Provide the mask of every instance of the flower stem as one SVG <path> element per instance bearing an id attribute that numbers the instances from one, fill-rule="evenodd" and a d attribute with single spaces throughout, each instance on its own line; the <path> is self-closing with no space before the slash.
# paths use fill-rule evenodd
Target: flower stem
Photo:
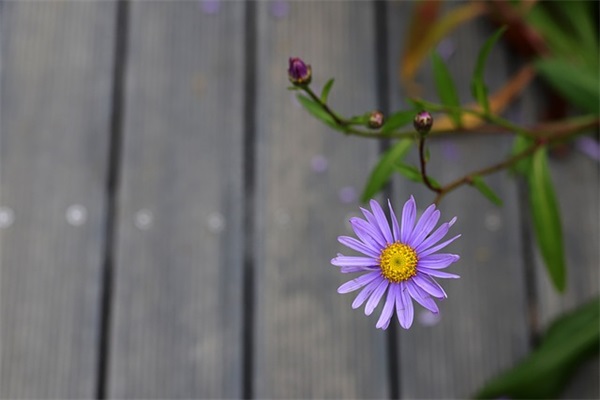
<path id="1" fill-rule="evenodd" d="M 572 120 L 562 121 L 553 125 L 554 130 L 548 130 L 549 125 L 541 125 L 540 132 L 547 133 L 545 137 L 537 139 L 534 143 L 521 152 L 503 161 L 470 173 L 449 183 L 438 190 L 434 203 L 438 204 L 445 195 L 459 187 L 465 184 L 471 184 L 475 176 L 482 176 L 492 174 L 512 166 L 531 155 L 540 148 L 550 143 L 566 139 L 577 134 L 587 129 L 598 126 L 600 122 L 596 117 L 579 117 Z"/>
<path id="2" fill-rule="evenodd" d="M 535 143 L 519 153 L 508 159 L 493 165 L 470 173 L 449 183 L 439 190 L 434 202 L 437 206 L 442 198 L 447 194 L 458 187 L 468 183 L 468 184 L 472 183 L 474 177 L 488 175 L 510 167 L 519 161 L 531 155 L 539 148 L 543 146 L 544 141 L 536 141 Z"/>
<path id="3" fill-rule="evenodd" d="M 340 118 L 337 114 L 332 111 L 326 103 L 322 102 L 320 98 L 312 91 L 309 86 L 303 86 L 304 91 L 316 102 L 322 107 L 325 112 L 330 115 L 339 126 L 344 127 L 348 125 L 347 121 Z"/>
<path id="4" fill-rule="evenodd" d="M 426 170 L 426 163 L 427 161 L 425 157 L 425 135 L 421 133 L 419 141 L 419 149 L 420 167 L 421 174 L 423 181 L 428 188 L 433 191 L 439 194 L 441 193 L 441 189 L 433 185 L 430 181 L 427 175 Z"/>

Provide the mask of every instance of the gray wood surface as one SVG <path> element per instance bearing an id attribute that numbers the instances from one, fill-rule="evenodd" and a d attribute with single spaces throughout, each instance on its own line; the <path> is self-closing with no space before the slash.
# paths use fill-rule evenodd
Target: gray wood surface
<path id="1" fill-rule="evenodd" d="M 63 3 L 5 2 L 1 10 L 1 71 L 0 178 L 1 182 L 0 205 L 13 210 L 14 221 L 7 227 L 7 214 L 3 213 L 4 229 L 0 229 L 0 398 L 89 398 L 95 395 L 99 327 L 98 323 L 100 278 L 103 259 L 105 216 L 105 194 L 113 64 L 114 2 Z"/>
<path id="2" fill-rule="evenodd" d="M 316 2 L 290 2 L 289 14 L 284 18 L 274 18 L 267 2 L 258 2 L 258 75 L 257 186 L 255 352 L 255 394 L 257 398 L 384 398 L 389 395 L 386 359 L 386 334 L 375 329 L 376 317 L 366 318 L 361 310 L 351 310 L 354 295 L 337 295 L 337 287 L 354 276 L 341 274 L 329 261 L 339 252 L 353 253 L 336 242 L 337 236 L 351 234 L 345 223 L 353 213 L 359 212 L 357 200 L 341 203 L 340 195 L 360 192 L 377 153 L 377 143 L 362 139 L 347 138 L 311 119 L 295 101 L 291 92 L 286 91 L 288 56 L 299 56 L 312 65 L 314 87 L 320 89 L 330 77 L 335 76 L 336 82 L 330 96 L 332 106 L 347 116 L 376 107 L 375 82 L 374 16 L 372 3 Z M 324 156 L 328 161 L 328 169 L 320 174 L 311 169 L 314 156 Z"/>
<path id="3" fill-rule="evenodd" d="M 403 331 L 394 318 L 391 332 L 374 329 L 382 306 L 369 317 L 350 307 L 356 293 L 341 295 L 335 289 L 356 275 L 343 275 L 329 262 L 337 253 L 354 254 L 335 240 L 341 235 L 353 235 L 347 220 L 360 214 L 358 197 L 379 153 L 379 142 L 344 136 L 310 117 L 287 88 L 288 57 L 299 56 L 313 66 L 313 88 L 318 92 L 329 78 L 336 77 L 329 102 L 345 116 L 377 108 L 385 97 L 394 111 L 407 106 L 396 76 L 413 4 L 409 2 L 271 1 L 253 2 L 255 32 L 248 30 L 245 1 L 129 1 L 125 37 L 122 144 L 119 159 L 116 215 L 107 215 L 107 176 L 111 127 L 117 23 L 115 1 L 5 2 L 0 5 L 0 398 L 91 398 L 97 395 L 99 356 L 107 357 L 105 394 L 109 398 L 375 398 L 467 398 L 486 381 L 527 354 L 537 322 L 541 330 L 555 317 L 599 293 L 599 165 L 577 153 L 550 163 L 562 212 L 568 269 L 568 290 L 562 297 L 552 290 L 538 253 L 527 266 L 527 244 L 532 242 L 530 220 L 517 183 L 502 172 L 485 180 L 505 200 L 499 209 L 473 189 L 465 186 L 442 200 L 442 220 L 459 217 L 451 232 L 464 235 L 447 249 L 462 256 L 449 270 L 462 275 L 460 280 L 440 280 L 450 298 L 440 303 L 441 319 L 437 320 L 417 305 L 412 329 Z M 511 137 L 431 139 L 430 175 L 444 182 L 507 156 Z M 469 85 L 477 51 L 493 29 L 480 19 L 457 30 L 449 39 L 456 49 L 448 62 L 462 99 L 470 101 Z M 108 353 L 100 355 L 102 277 L 108 218 L 115 218 L 113 285 L 110 294 Z M 599 398 L 597 358 L 579 370 L 563 398 Z M 493 50 L 485 70 L 491 90 L 501 87 L 516 64 L 502 44 Z M 413 193 L 422 212 L 435 196 L 421 186 L 396 178 L 390 190 L 397 213 Z M 541 108 L 541 93 L 533 91 L 517 104 L 511 116 L 520 122 L 535 121 Z M 429 65 L 418 74 L 428 99 L 437 100 Z M 382 53 L 376 35 L 385 31 L 375 15 L 384 6 L 388 53 Z M 388 62 L 387 89 L 379 94 L 377 89 L 384 57 Z M 255 182 L 244 183 L 247 169 L 254 171 Z M 256 75 L 251 85 L 245 80 L 247 71 Z M 249 267 L 252 279 L 244 281 L 244 267 Z M 255 140 L 245 149 L 247 135 Z M 533 282 L 525 281 L 531 267 Z M 407 159 L 417 162 L 414 150 Z"/>
<path id="4" fill-rule="evenodd" d="M 599 230 L 600 178 L 598 161 L 591 159 L 574 149 L 561 155 L 560 150 L 550 157 L 550 164 L 552 179 L 560 210 L 564 242 L 567 273 L 567 286 L 564 293 L 558 293 L 550 281 L 544 262 L 537 248 L 532 226 L 529 231 L 529 237 L 534 246 L 533 259 L 534 282 L 537 295 L 536 313 L 539 327 L 542 333 L 555 318 L 566 312 L 571 311 L 597 297 L 600 291 L 600 256 L 599 249 L 600 237 Z M 581 368 L 575 375 L 563 394 L 563 398 L 600 398 L 600 364 L 597 356 Z M 545 112 L 546 101 L 541 100 L 546 92 L 542 89 L 541 82 L 537 82 L 533 89 L 523 97 L 520 118 L 528 122 L 533 122 Z M 530 223 L 530 218 L 526 218 L 525 223 Z"/>
<path id="5" fill-rule="evenodd" d="M 486 178 L 487 182 L 505 202 L 502 208 L 496 207 L 472 188 L 465 186 L 447 195 L 441 202 L 442 222 L 457 216 L 458 220 L 448 236 L 461 233 L 462 237 L 448 247 L 447 251 L 460 254 L 461 259 L 447 270 L 462 276 L 457 280 L 438 280 L 448 293 L 448 298 L 440 303 L 440 320 L 432 327 L 431 314 L 417 305 L 414 326 L 410 331 L 400 330 L 398 335 L 400 372 L 399 381 L 401 397 L 406 398 L 467 398 L 498 372 L 511 365 L 528 351 L 528 337 L 522 251 L 519 239 L 520 228 L 516 186 L 503 172 Z M 509 152 L 511 139 L 507 137 L 493 138 L 474 138 L 430 139 L 431 157 L 427 172 L 443 184 L 472 171 L 502 160 Z M 471 101 L 470 82 L 478 49 L 493 30 L 481 19 L 458 28 L 449 38 L 456 50 L 447 63 L 463 104 Z M 405 105 L 402 91 L 398 86 L 398 68 L 405 34 L 414 4 L 402 2 L 390 2 L 388 23 L 390 27 L 390 81 L 392 104 L 395 111 Z M 486 75 L 491 92 L 499 88 L 508 77 L 507 54 L 500 45 L 491 52 L 486 69 Z M 414 192 L 421 212 L 433 201 L 434 193 L 401 179 L 394 182 L 394 192 L 397 208 Z M 416 78 L 424 90 L 424 98 L 438 102 L 428 59 Z M 409 158 L 416 164 L 418 160 L 414 151 Z"/>
<path id="6" fill-rule="evenodd" d="M 564 161 L 552 160 L 551 164 L 553 180 L 561 210 L 567 267 L 567 289 L 564 295 L 558 294 L 549 283 L 547 273 L 541 262 L 541 257 L 537 259 L 538 284 L 540 285 L 540 312 L 542 322 L 546 325 L 563 312 L 570 311 L 598 296 L 600 291 L 599 216 L 600 175 L 598 162 L 587 158 L 580 153 L 573 153 Z M 600 398 L 600 364 L 597 356 L 578 371 L 564 393 L 564 398 Z"/>
<path id="7" fill-rule="evenodd" d="M 241 212 L 244 202 L 242 191 L 243 133 L 244 3 L 223 2 L 215 14 L 204 13 L 199 2 L 132 2 L 130 8 L 122 177 L 118 211 L 119 221 L 110 356 L 109 396 L 120 398 L 205 398 L 241 396 L 241 305 L 242 227 Z"/>

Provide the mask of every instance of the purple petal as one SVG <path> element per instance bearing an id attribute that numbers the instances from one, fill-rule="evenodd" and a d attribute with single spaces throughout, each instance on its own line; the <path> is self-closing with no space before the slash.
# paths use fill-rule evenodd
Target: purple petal
<path id="1" fill-rule="evenodd" d="M 447 296 L 443 288 L 432 279 L 425 275 L 419 272 L 418 271 L 416 276 L 412 278 L 414 283 L 417 285 L 430 295 L 437 298 L 446 298 Z"/>
<path id="2" fill-rule="evenodd" d="M 416 203 L 413 196 L 405 203 L 402 213 L 401 236 L 401 242 L 406 244 L 411 235 L 416 217 Z"/>
<path id="3" fill-rule="evenodd" d="M 381 207 L 377 201 L 371 200 L 370 202 L 371 208 L 377 220 L 380 229 L 387 243 L 392 243 L 394 242 L 388 221 Z"/>
<path id="4" fill-rule="evenodd" d="M 359 293 L 355 299 L 352 304 L 352 308 L 355 309 L 361 306 L 364 302 L 378 286 L 381 281 L 385 279 L 380 276 L 379 279 L 376 279 L 371 282 Z"/>
<path id="5" fill-rule="evenodd" d="M 379 248 L 383 249 L 386 244 L 379 232 L 377 232 L 373 226 L 368 223 L 368 222 L 356 217 L 349 219 L 354 231 L 361 240 L 366 244 L 373 248 Z"/>
<path id="6" fill-rule="evenodd" d="M 447 233 L 451 226 L 451 222 L 448 222 L 443 224 L 434 232 L 428 237 L 416 246 L 415 251 L 419 252 L 433 245 L 443 238 Z"/>
<path id="7" fill-rule="evenodd" d="M 441 269 L 448 267 L 451 264 L 459 260 L 460 258 L 458 255 L 445 253 L 441 253 L 439 254 L 435 254 L 422 258 L 418 261 L 417 268 Z"/>
<path id="8" fill-rule="evenodd" d="M 399 321 L 401 326 L 405 329 L 409 329 L 412 323 L 414 316 L 414 310 L 411 298 L 407 290 L 404 282 L 399 283 L 401 286 L 399 296 L 396 297 L 396 307 Z"/>
<path id="9" fill-rule="evenodd" d="M 345 256 L 341 255 L 331 260 L 331 264 L 342 267 L 367 266 L 375 266 L 379 265 L 378 261 L 372 258 L 368 257 L 363 257 Z"/>
<path id="10" fill-rule="evenodd" d="M 351 266 L 349 267 L 340 267 L 340 272 L 343 273 L 368 272 L 371 271 L 380 271 L 379 267 L 358 266 Z"/>
<path id="11" fill-rule="evenodd" d="M 454 223 L 456 220 L 456 216 L 450 221 L 443 224 L 433 233 L 419 244 L 417 246 L 415 249 L 417 252 L 421 252 L 431 246 L 432 246 L 444 237 L 447 233 L 449 229 Z"/>
<path id="12" fill-rule="evenodd" d="M 338 241 L 342 244 L 348 247 L 359 252 L 372 257 L 379 257 L 379 252 L 375 249 L 372 248 L 360 241 L 354 238 L 347 236 L 338 236 Z"/>
<path id="13" fill-rule="evenodd" d="M 455 274 L 445 272 L 436 270 L 434 269 L 430 269 L 422 267 L 418 267 L 418 271 L 429 275 L 434 277 L 452 279 L 460 278 L 460 276 Z"/>
<path id="14" fill-rule="evenodd" d="M 436 252 L 436 251 L 440 250 L 448 245 L 461 236 L 460 234 L 438 245 L 423 251 L 418 254 L 421 258 L 425 257 Z"/>
<path id="15" fill-rule="evenodd" d="M 360 276 L 352 280 L 345 283 L 338 288 L 338 293 L 342 294 L 351 292 L 356 290 L 366 285 L 375 279 L 380 275 L 379 271 L 374 271 L 376 272 L 371 272 Z"/>
<path id="16" fill-rule="evenodd" d="M 378 321 L 376 325 L 376 328 L 386 329 L 393 315 L 393 311 L 395 302 L 395 297 L 396 291 L 391 289 L 398 284 L 391 283 L 388 291 L 387 296 L 382 312 Z"/>
<path id="17" fill-rule="evenodd" d="M 433 229 L 437 223 L 441 215 L 440 211 L 435 209 L 435 205 L 433 204 L 428 207 L 416 225 L 412 235 L 407 244 L 414 248 L 420 244 L 423 240 Z"/>
<path id="18" fill-rule="evenodd" d="M 388 198 L 388 205 L 390 213 L 390 217 L 392 222 L 393 232 L 393 238 L 395 242 L 401 240 L 401 233 L 398 221 L 391 204 L 390 200 Z"/>
<path id="19" fill-rule="evenodd" d="M 382 327 L 382 328 L 380 329 L 385 330 L 389 327 L 391 321 L 391 317 Z"/>
<path id="20" fill-rule="evenodd" d="M 381 243 L 386 244 L 386 241 L 384 236 L 380 228 L 376 217 L 368 210 L 361 207 L 361 210 L 365 216 L 367 220 L 367 221 L 376 233 L 378 238 Z"/>
<path id="21" fill-rule="evenodd" d="M 439 312 L 437 305 L 433 299 L 426 292 L 411 281 L 407 281 L 406 286 L 412 298 L 424 307 L 432 312 L 437 313 Z"/>
<path id="22" fill-rule="evenodd" d="M 385 279 L 383 279 L 379 285 L 375 290 L 368 300 L 365 309 L 365 314 L 370 315 L 378 305 L 380 300 L 388 286 L 389 282 Z"/>

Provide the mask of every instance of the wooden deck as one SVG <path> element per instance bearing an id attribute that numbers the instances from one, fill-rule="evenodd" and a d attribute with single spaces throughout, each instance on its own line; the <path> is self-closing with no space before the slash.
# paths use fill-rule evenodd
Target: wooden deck
<path id="1" fill-rule="evenodd" d="M 347 115 L 375 108 L 397 109 L 405 105 L 395 74 L 412 3 L 408 2 L 131 2 L 5 2 L 0 7 L 0 398 L 462 398 L 470 395 L 487 379 L 529 353 L 532 338 L 555 316 L 599 293 L 599 164 L 578 154 L 551 163 L 563 216 L 569 273 L 567 294 L 555 295 L 533 244 L 523 187 L 503 173 L 489 180 L 506 202 L 500 209 L 467 188 L 449 195 L 441 205 L 445 217 L 459 216 L 455 230 L 464 235 L 451 249 L 462 257 L 453 269 L 462 279 L 446 283 L 449 299 L 441 304 L 442 320 L 433 321 L 419 311 L 412 329 L 375 330 L 376 320 L 350 308 L 353 296 L 335 293 L 344 279 L 328 261 L 342 248 L 335 238 L 349 231 L 344 221 L 359 210 L 356 198 L 381 149 L 375 141 L 343 137 L 309 118 L 287 90 L 287 57 L 300 56 L 312 64 L 316 86 L 335 76 L 332 104 Z M 445 182 L 465 170 L 504 157 L 511 139 L 483 140 L 439 140 L 432 144 L 431 174 Z M 468 83 L 478 48 L 493 29 L 483 20 L 457 30 L 452 37 L 456 50 L 449 63 L 465 101 L 470 96 Z M 565 396 L 599 398 L 597 359 L 580 371 Z M 487 72 L 493 88 L 499 88 L 518 65 L 502 45 L 493 51 Z M 420 187 L 398 180 L 390 188 L 396 205 L 413 193 L 422 209 L 433 197 Z M 510 110 L 514 119 L 533 120 L 539 101 L 530 94 Z M 420 79 L 434 93 L 425 70 Z M 310 166 L 316 160 L 322 164 L 320 172 Z"/>

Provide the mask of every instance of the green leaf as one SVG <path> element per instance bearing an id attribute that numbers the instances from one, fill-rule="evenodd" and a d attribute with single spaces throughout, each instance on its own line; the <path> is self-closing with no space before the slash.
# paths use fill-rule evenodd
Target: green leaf
<path id="1" fill-rule="evenodd" d="M 459 107 L 460 103 L 456 88 L 449 72 L 443 60 L 436 52 L 432 53 L 432 58 L 434 78 L 438 95 L 442 104 L 452 107 Z M 461 126 L 461 114 L 457 111 L 453 111 L 449 113 L 456 127 Z"/>
<path id="2" fill-rule="evenodd" d="M 348 121 L 349 125 L 367 125 L 369 121 L 370 117 L 370 113 L 366 113 L 366 114 L 351 117 Z"/>
<path id="3" fill-rule="evenodd" d="M 558 291 L 563 292 L 566 285 L 566 272 L 562 233 L 559 210 L 550 175 L 547 158 L 546 149 L 540 149 L 534 153 L 528 178 L 530 203 L 530 211 L 532 215 L 536 239 L 551 280 Z"/>
<path id="4" fill-rule="evenodd" d="M 573 35 L 567 33 L 564 26 L 564 23 L 560 24 L 552 16 L 545 5 L 541 3 L 537 3 L 528 13 L 526 18 L 528 23 L 543 36 L 545 42 L 551 50 L 551 53 L 559 57 L 570 58 L 574 51 L 578 51 Z"/>
<path id="5" fill-rule="evenodd" d="M 484 76 L 484 70 L 487 59 L 493 47 L 505 31 L 507 26 L 504 26 L 499 29 L 489 38 L 485 42 L 480 51 L 478 56 L 474 73 L 471 84 L 471 88 L 473 96 L 477 102 L 481 105 L 485 113 L 489 115 L 489 106 L 487 86 L 485 85 Z"/>
<path id="6" fill-rule="evenodd" d="M 405 164 L 401 162 L 396 162 L 396 170 L 410 180 L 415 182 L 422 183 L 424 182 L 423 178 L 420 171 L 417 167 L 410 165 Z M 428 175 L 428 179 L 432 185 L 437 188 L 441 187 L 439 183 L 435 179 Z"/>
<path id="7" fill-rule="evenodd" d="M 511 155 L 514 156 L 524 151 L 534 143 L 532 139 L 524 136 L 516 136 L 512 148 Z M 512 168 L 511 166 L 511 171 L 522 175 L 527 175 L 531 167 L 531 156 L 517 162 Z"/>
<path id="8" fill-rule="evenodd" d="M 547 79 L 550 84 L 569 101 L 581 109 L 599 116 L 600 114 L 600 76 L 597 72 L 591 72 L 571 64 L 565 60 L 559 59 L 544 59 L 536 62 L 535 66 L 542 76 Z"/>
<path id="9" fill-rule="evenodd" d="M 598 353 L 600 338 L 600 318 L 599 299 L 595 298 L 590 302 L 569 313 L 555 320 L 544 336 L 539 346 L 526 358 L 512 368 L 502 373 L 490 381 L 476 394 L 475 398 L 559 398 L 562 390 L 572 374 L 577 370 L 578 366 Z"/>
<path id="10" fill-rule="evenodd" d="M 413 142 L 411 139 L 402 139 L 397 142 L 386 151 L 381 157 L 372 171 L 361 196 L 361 201 L 365 202 L 374 197 L 383 187 L 387 183 L 391 176 L 395 167 L 395 163 L 403 158 L 408 152 Z"/>
<path id="11" fill-rule="evenodd" d="M 485 182 L 482 177 L 478 176 L 474 176 L 472 179 L 472 184 L 475 188 L 479 190 L 479 192 L 487 198 L 493 203 L 498 206 L 502 206 L 503 204 L 502 200 L 498 197 L 495 193 Z"/>
<path id="12" fill-rule="evenodd" d="M 320 120 L 328 125 L 333 128 L 340 131 L 344 131 L 344 128 L 338 125 L 335 121 L 332 116 L 327 113 L 322 107 L 321 105 L 310 98 L 306 96 L 298 94 L 297 97 L 301 105 L 312 115 L 316 118 Z"/>
<path id="13" fill-rule="evenodd" d="M 381 133 L 384 134 L 389 133 L 410 123 L 413 121 L 416 113 L 414 110 L 408 110 L 404 111 L 400 111 L 393 114 L 386 119 L 381 129 Z"/>
<path id="14" fill-rule="evenodd" d="M 322 90 L 320 98 L 323 103 L 326 104 L 327 104 L 328 96 L 330 92 L 334 82 L 334 78 L 331 78 L 325 85 Z"/>
<path id="15" fill-rule="evenodd" d="M 537 31 L 541 33 L 552 54 L 559 58 L 571 60 L 580 63 L 592 73 L 596 73 L 598 69 L 598 41 L 596 23 L 596 14 L 593 2 L 579 1 L 557 1 L 555 2 L 538 2 L 531 10 L 526 17 L 527 22 Z"/>
<path id="16" fill-rule="evenodd" d="M 564 19 L 567 19 L 574 34 L 574 39 L 571 43 L 576 46 L 574 50 L 578 52 L 585 60 L 590 68 L 597 70 L 598 66 L 598 30 L 596 26 L 597 12 L 594 6 L 594 2 L 578 1 L 573 2 L 556 2 L 550 6 L 557 9 L 555 15 L 561 17 L 562 27 L 564 26 Z M 564 36 L 564 29 L 562 31 Z"/>

